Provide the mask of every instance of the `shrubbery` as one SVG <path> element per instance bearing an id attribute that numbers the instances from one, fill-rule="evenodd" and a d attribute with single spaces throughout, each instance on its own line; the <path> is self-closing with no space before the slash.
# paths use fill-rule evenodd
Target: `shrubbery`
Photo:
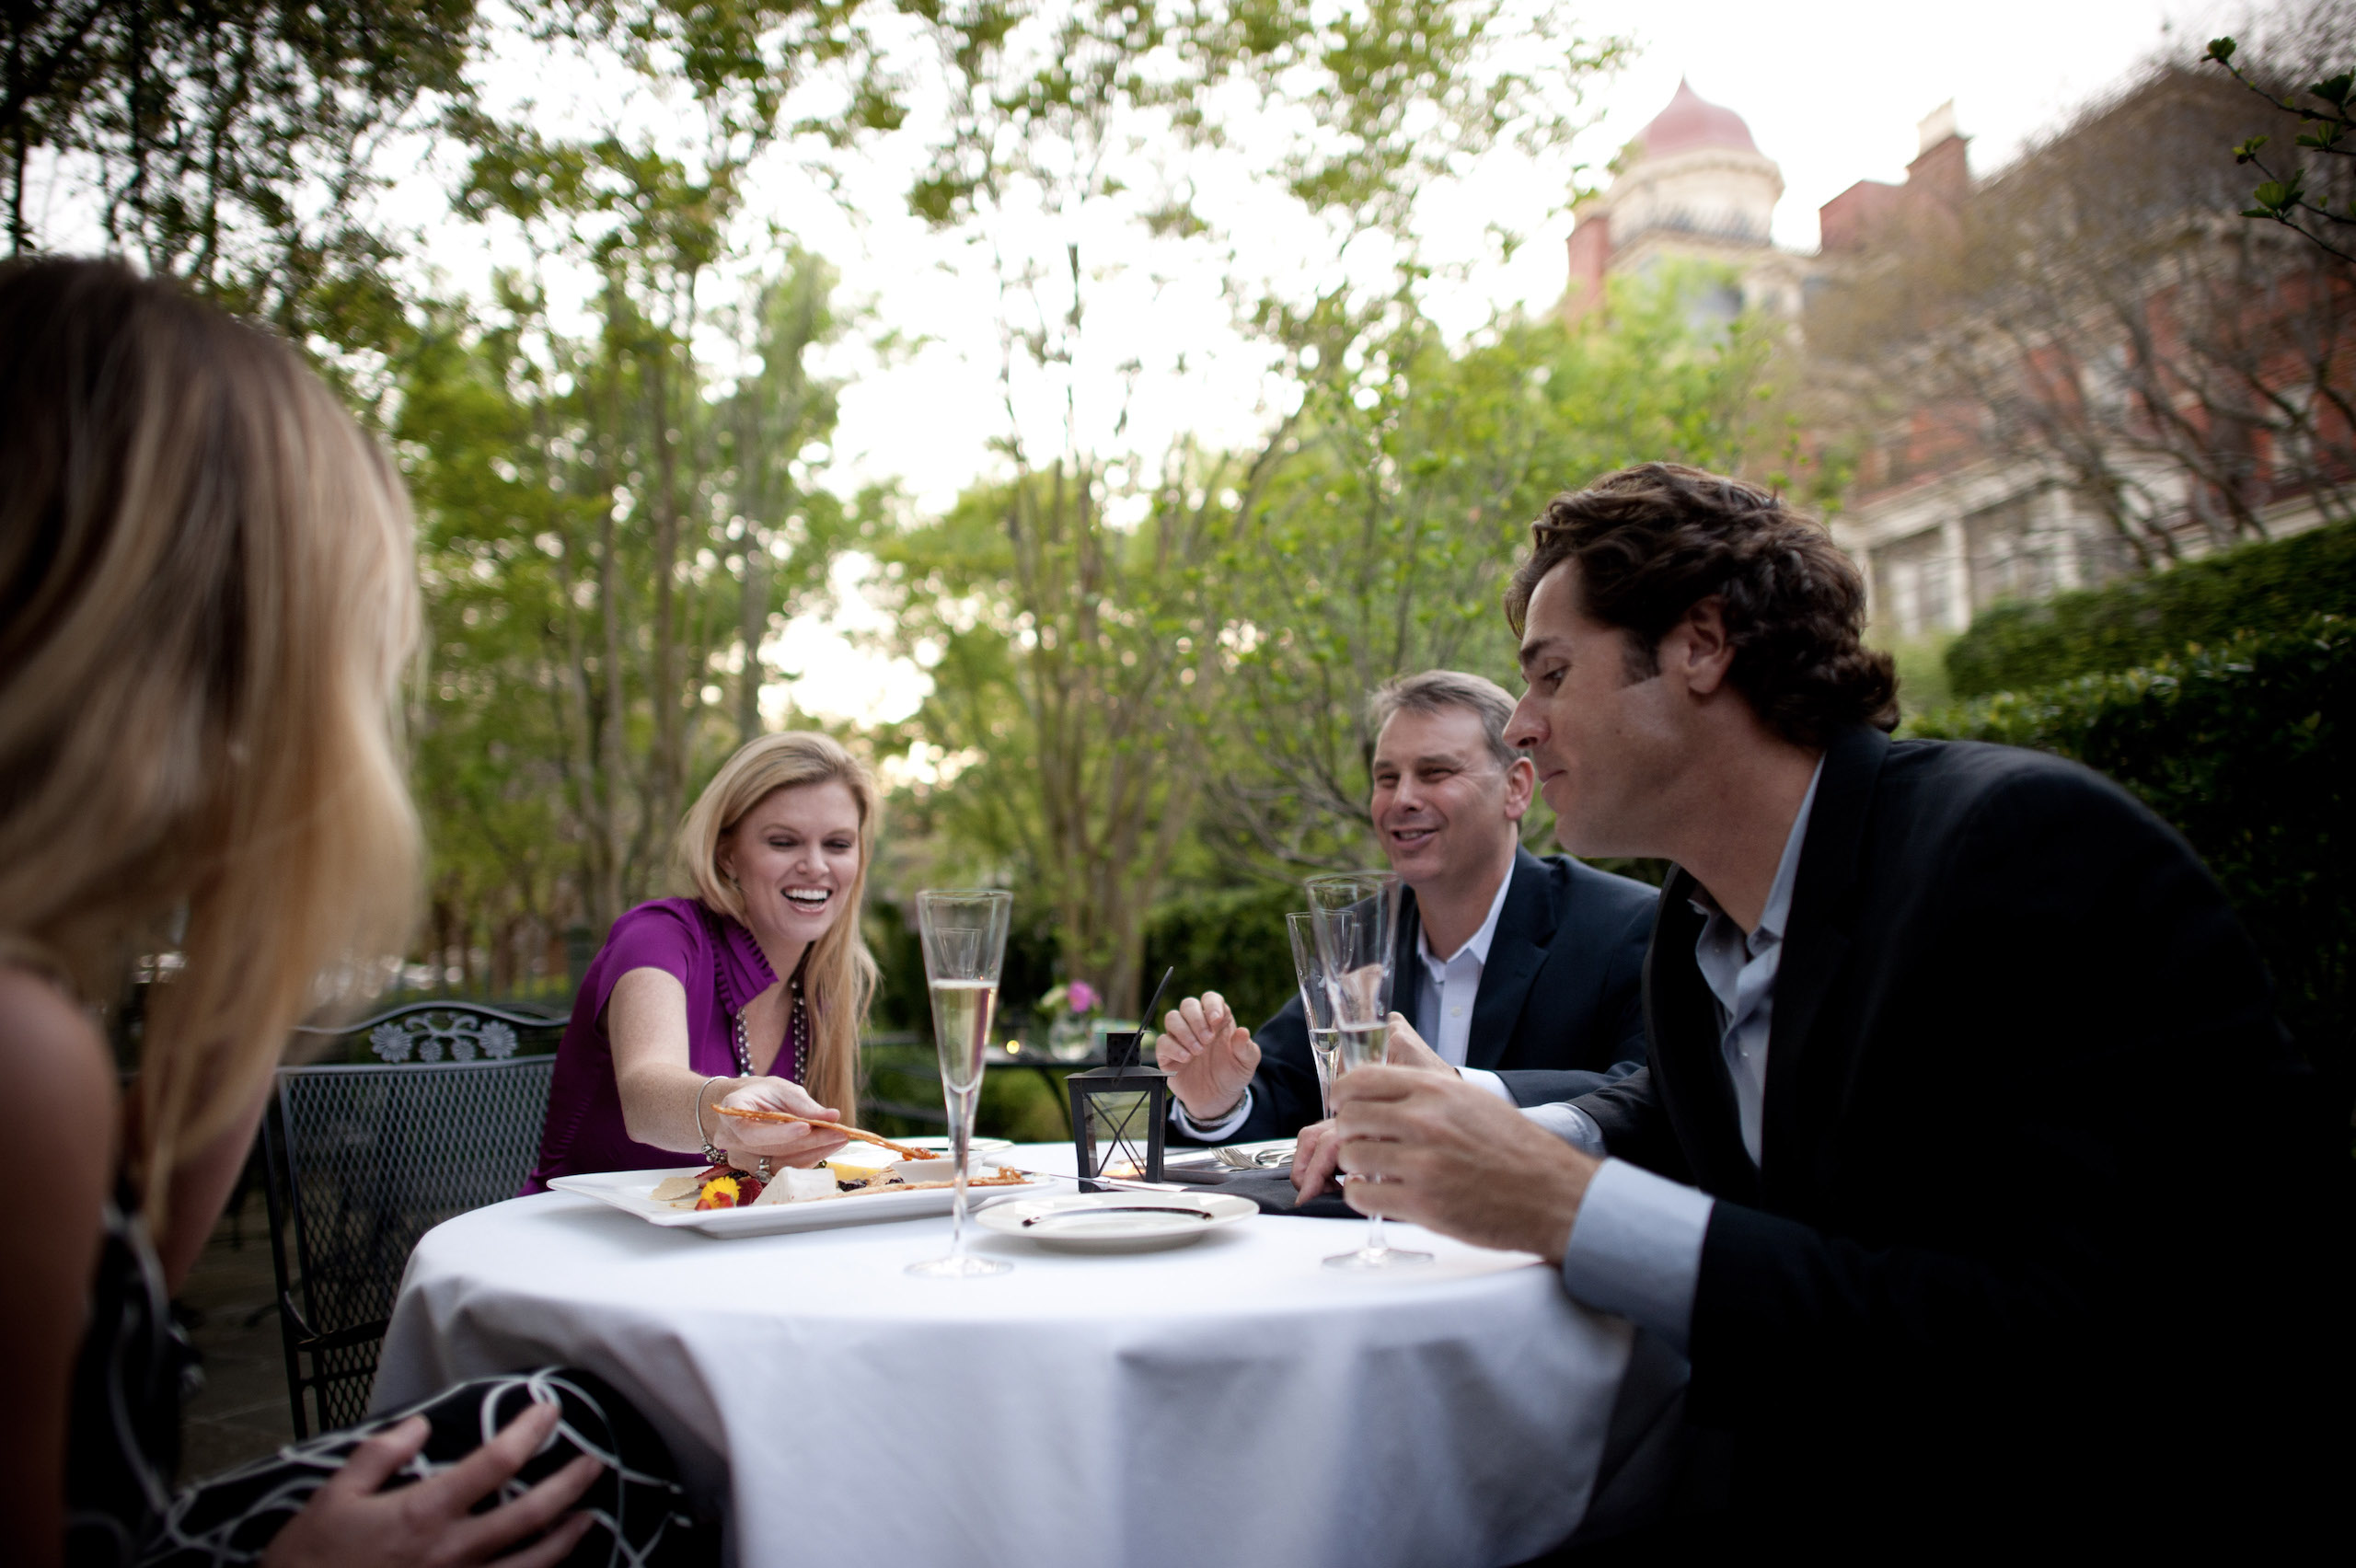
<path id="1" fill-rule="evenodd" d="M 1256 1028 L 1293 994 L 1295 984 L 1283 915 L 1303 902 L 1297 884 L 1198 894 L 1161 905 L 1146 922 L 1143 989 L 1149 991 L 1167 965 L 1177 968 L 1162 1006 L 1208 988 L 1222 992 L 1247 1027 Z M 931 1059 L 929 1004 L 918 935 L 895 906 L 879 899 L 868 911 L 868 937 L 884 975 L 870 1023 L 876 1032 L 913 1033 L 918 1044 L 872 1046 L 867 1055 L 869 1115 L 876 1128 L 889 1135 L 937 1131 L 930 1109 L 940 1094 Z M 1002 975 L 1003 1011 L 993 1034 L 999 1038 L 1040 1032 L 1030 1011 L 1039 997 L 1057 983 L 1054 935 L 1045 911 L 1018 903 Z M 1032 1073 L 993 1071 L 987 1078 L 976 1121 L 979 1132 L 1022 1140 L 1051 1140 L 1064 1136 L 1064 1119 L 1054 1081 Z M 884 1107 L 895 1105 L 919 1111 L 922 1117 L 901 1116 Z"/>
<path id="2" fill-rule="evenodd" d="M 1149 991 L 1167 967 L 1175 966 L 1165 1002 L 1209 989 L 1221 992 L 1245 1027 L 1255 1029 L 1282 1007 L 1297 989 L 1285 918 L 1286 911 L 1306 907 L 1304 892 L 1296 883 L 1211 893 L 1168 903 L 1156 909 L 1147 922 L 1142 988 Z"/>
<path id="3" fill-rule="evenodd" d="M 2100 589 L 2066 594 L 2041 603 L 2000 605 L 1983 613 L 1947 648 L 1945 663 L 1958 698 L 2043 686 L 2073 676 L 2132 669 L 2184 651 L 2191 645 L 2214 646 L 2249 628 L 2284 628 L 2316 614 L 2356 615 L 2356 525 L 2338 525 L 2275 541 L 2247 546 Z"/>
<path id="4" fill-rule="evenodd" d="M 2351 1084 L 2350 950 L 2356 932 L 2356 620 L 2316 615 L 2292 634 L 2227 638 L 2217 645 L 2122 673 L 2085 676 L 2038 690 L 2005 693 L 1921 716 L 1905 732 L 1915 736 L 1990 741 L 2040 749 L 2077 759 L 2120 782 L 2186 836 L 2213 871 L 2265 954 L 2276 983 L 2280 1013 L 2345 1104 Z"/>

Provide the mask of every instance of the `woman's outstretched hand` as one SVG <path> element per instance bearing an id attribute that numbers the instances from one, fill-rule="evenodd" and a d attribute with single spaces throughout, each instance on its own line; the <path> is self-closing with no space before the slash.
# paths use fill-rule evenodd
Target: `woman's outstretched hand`
<path id="1" fill-rule="evenodd" d="M 358 1444 L 343 1465 L 279 1533 L 262 1556 L 263 1568 L 446 1568 L 496 1562 L 506 1568 L 551 1568 L 565 1558 L 595 1521 L 587 1512 L 562 1517 L 605 1468 L 595 1458 L 583 1454 L 517 1498 L 479 1515 L 470 1512 L 475 1504 L 514 1477 L 549 1438 L 561 1418 L 560 1406 L 537 1402 L 467 1458 L 441 1472 L 403 1487 L 385 1491 L 385 1483 L 417 1456 L 432 1429 L 424 1417 L 414 1417 Z M 544 1528 L 549 1533 L 521 1551 L 509 1551 Z"/>
<path id="2" fill-rule="evenodd" d="M 780 1112 L 827 1121 L 840 1121 L 840 1112 L 819 1103 L 800 1086 L 790 1079 L 771 1077 L 745 1080 L 719 1101 L 719 1123 L 712 1138 L 734 1159 L 768 1157 L 775 1163 L 809 1167 L 844 1147 L 849 1141 L 839 1134 L 804 1124 L 737 1119 L 727 1116 L 732 1108 Z"/>

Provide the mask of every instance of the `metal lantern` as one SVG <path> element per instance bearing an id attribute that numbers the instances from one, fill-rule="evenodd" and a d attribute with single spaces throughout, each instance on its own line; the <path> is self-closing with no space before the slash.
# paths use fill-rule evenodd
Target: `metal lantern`
<path id="1" fill-rule="evenodd" d="M 1072 1074 L 1067 1079 L 1080 1186 L 1085 1193 L 1110 1190 L 1089 1178 L 1104 1177 L 1158 1182 L 1162 1175 L 1169 1100 L 1167 1075 L 1159 1068 L 1142 1065 L 1140 1049 L 1143 1029 L 1106 1034 L 1106 1063 L 1103 1066 Z"/>

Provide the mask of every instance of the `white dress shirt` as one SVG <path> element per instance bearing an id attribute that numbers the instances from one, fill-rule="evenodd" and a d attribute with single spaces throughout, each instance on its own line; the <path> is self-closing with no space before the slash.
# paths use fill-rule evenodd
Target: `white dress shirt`
<path id="1" fill-rule="evenodd" d="M 1410 1020 L 1425 1042 L 1465 1078 L 1511 1104 L 1513 1097 L 1497 1073 L 1463 1066 L 1481 979 L 1512 880 L 1513 861 L 1508 860 L 1482 926 L 1451 956 L 1442 960 L 1431 951 L 1427 930 L 1418 919 L 1417 953 L 1426 971 L 1426 983 L 1419 988 L 1415 1017 Z M 1197 1124 L 1173 1095 L 1169 1114 L 1172 1124 L 1184 1136 L 1208 1142 L 1229 1138 L 1241 1128 L 1251 1109 L 1253 1098 L 1248 1085 L 1233 1110 L 1212 1124 Z"/>
<path id="2" fill-rule="evenodd" d="M 1427 929 L 1419 923 L 1417 953 L 1426 969 L 1426 983 L 1419 988 L 1415 1026 L 1425 1042 L 1464 1078 L 1510 1103 L 1513 1098 L 1497 1073 L 1464 1066 L 1480 984 L 1511 882 L 1512 861 L 1508 863 L 1481 927 L 1454 954 L 1444 960 L 1433 953 Z"/>
<path id="3" fill-rule="evenodd" d="M 1700 1191 L 1608 1157 L 1589 1182 L 1566 1246 L 1562 1273 L 1570 1294 L 1591 1307 L 1623 1315 L 1660 1335 L 1682 1355 L 1687 1349 L 1702 1247 L 1715 1200 Z M 1820 759 L 1786 839 L 1758 926 L 1748 935 L 1703 892 L 1692 903 L 1707 918 L 1696 946 L 1696 963 L 1718 1004 L 1722 1055 L 1733 1084 L 1743 1146 L 1755 1165 L 1761 1158 L 1761 1127 L 1774 986 L 1799 862 L 1822 767 Z M 1586 1113 L 1566 1103 L 1532 1108 L 1531 1118 L 1588 1153 L 1605 1154 L 1600 1129 Z"/>

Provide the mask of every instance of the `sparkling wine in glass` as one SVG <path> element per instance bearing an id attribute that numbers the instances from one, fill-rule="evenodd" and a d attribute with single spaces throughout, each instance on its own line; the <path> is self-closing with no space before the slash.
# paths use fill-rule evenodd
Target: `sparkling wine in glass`
<path id="1" fill-rule="evenodd" d="M 1392 872 L 1359 872 L 1313 878 L 1307 883 L 1312 923 L 1339 1041 L 1334 1062 L 1338 1077 L 1360 1066 L 1382 1063 L 1386 1057 L 1401 892 L 1400 879 Z M 1433 1254 L 1388 1247 L 1380 1216 L 1369 1216 L 1366 1243 L 1359 1250 L 1325 1258 L 1327 1266 L 1348 1269 L 1389 1268 L 1430 1262 Z"/>
<path id="2" fill-rule="evenodd" d="M 1005 1273 L 1012 1266 L 1005 1261 L 966 1253 L 964 1237 L 971 1139 L 1011 916 L 1011 894 L 1002 890 L 929 890 L 918 893 L 918 920 L 954 1165 L 951 1249 L 947 1256 L 909 1265 L 907 1273 L 933 1277 L 971 1277 Z"/>
<path id="3" fill-rule="evenodd" d="M 1313 1060 L 1319 1078 L 1322 1118 L 1332 1118 L 1332 1086 L 1337 1072 L 1338 1033 L 1334 1024 L 1332 998 L 1327 989 L 1324 968 L 1317 951 L 1313 915 L 1306 910 L 1287 915 L 1288 928 Z"/>

